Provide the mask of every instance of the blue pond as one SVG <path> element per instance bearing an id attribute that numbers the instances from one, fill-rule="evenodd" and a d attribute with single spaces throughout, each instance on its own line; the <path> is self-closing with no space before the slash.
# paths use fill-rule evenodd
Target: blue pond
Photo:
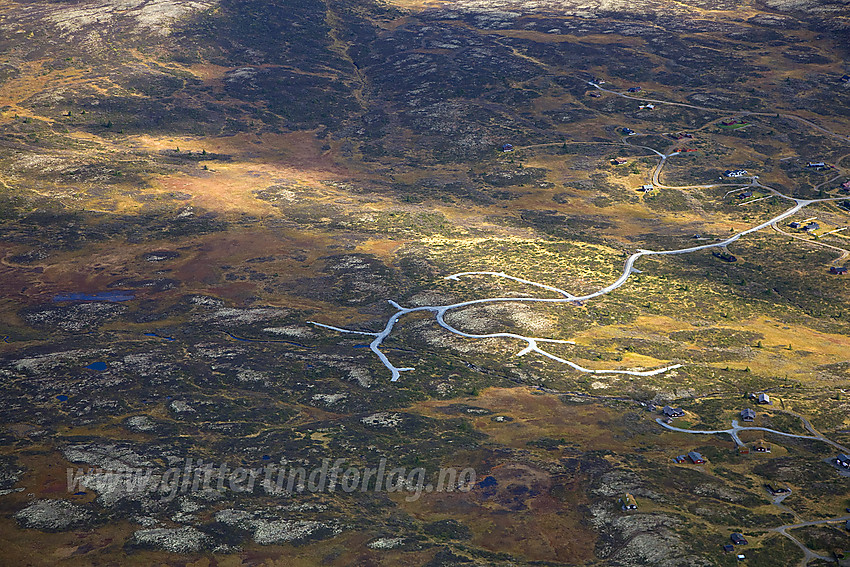
<path id="1" fill-rule="evenodd" d="M 160 338 L 167 341 L 175 341 L 174 337 L 163 336 L 156 333 L 144 333 L 144 336 Z"/>
<path id="2" fill-rule="evenodd" d="M 106 362 L 100 361 L 91 364 L 85 367 L 85 368 L 97 371 L 102 372 L 107 370 L 107 366 Z"/>
<path id="3" fill-rule="evenodd" d="M 59 401 L 64 402 L 68 400 L 70 398 L 66 395 L 57 395 L 56 398 Z"/>
<path id="4" fill-rule="evenodd" d="M 76 301 L 108 301 L 115 302 L 128 301 L 136 298 L 132 291 L 112 291 L 89 293 L 70 292 L 58 294 L 51 300 L 55 302 Z"/>

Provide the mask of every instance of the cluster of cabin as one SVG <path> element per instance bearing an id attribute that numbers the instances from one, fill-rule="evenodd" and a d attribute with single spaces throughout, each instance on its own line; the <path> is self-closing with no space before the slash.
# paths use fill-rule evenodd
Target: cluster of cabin
<path id="1" fill-rule="evenodd" d="M 737 258 L 729 252 L 725 251 L 717 252 L 719 251 L 715 251 L 711 253 L 716 257 L 724 261 L 729 262 L 736 262 Z"/>
<path id="2" fill-rule="evenodd" d="M 682 464 L 683 463 L 689 463 L 699 465 L 707 463 L 705 459 L 698 451 L 691 451 L 684 455 L 680 455 L 674 458 L 674 462 Z"/>
<path id="3" fill-rule="evenodd" d="M 725 170 L 724 175 L 728 178 L 736 178 L 743 177 L 748 175 L 748 171 L 741 169 L 737 169 L 735 170 Z"/>
<path id="4" fill-rule="evenodd" d="M 821 170 L 826 169 L 830 169 L 833 167 L 830 165 L 828 165 L 824 162 L 820 161 L 818 162 L 808 162 L 806 167 L 812 169 Z"/>
<path id="5" fill-rule="evenodd" d="M 749 396 L 750 399 L 757 402 L 758 404 L 773 405 L 768 394 L 761 392 L 763 393 L 751 393 Z"/>
<path id="6" fill-rule="evenodd" d="M 802 230 L 810 233 L 820 229 L 820 224 L 813 220 L 807 221 L 794 221 L 788 224 L 790 228 Z"/>
<path id="7" fill-rule="evenodd" d="M 731 544 L 727 544 L 723 546 L 723 550 L 727 553 L 731 553 L 734 552 L 735 548 L 734 546 L 748 545 L 748 542 L 742 533 L 735 532 L 730 535 Z M 745 555 L 740 553 L 735 557 L 740 561 L 746 559 Z"/>
<path id="8" fill-rule="evenodd" d="M 685 414 L 684 410 L 678 408 L 674 408 L 668 405 L 662 408 L 662 414 L 665 418 L 665 421 L 668 423 L 672 422 L 672 419 L 679 417 L 683 417 Z"/>

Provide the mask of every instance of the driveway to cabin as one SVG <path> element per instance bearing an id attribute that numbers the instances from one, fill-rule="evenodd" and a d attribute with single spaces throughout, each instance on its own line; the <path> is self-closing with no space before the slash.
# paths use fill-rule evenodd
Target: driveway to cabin
<path id="1" fill-rule="evenodd" d="M 833 561 L 833 557 L 821 555 L 812 551 L 795 537 L 787 532 L 787 530 L 810 526 L 834 523 L 850 520 L 850 515 L 822 520 L 816 520 L 786 525 L 771 529 L 770 531 L 776 533 L 783 535 L 797 545 L 804 552 L 804 557 L 799 564 L 801 567 L 805 567 L 813 560 L 821 560 L 831 562 Z"/>
<path id="2" fill-rule="evenodd" d="M 816 436 L 810 436 L 794 434 L 779 431 L 772 429 L 761 427 L 740 426 L 737 420 L 732 420 L 730 429 L 722 430 L 694 430 L 675 427 L 664 422 L 660 417 L 655 420 L 664 428 L 674 431 L 698 434 L 720 434 L 722 433 L 729 434 L 738 446 L 745 446 L 738 436 L 738 431 L 762 431 L 776 434 L 782 436 L 803 439 L 817 440 L 825 442 L 838 448 L 843 449 L 840 445 L 820 435 Z"/>

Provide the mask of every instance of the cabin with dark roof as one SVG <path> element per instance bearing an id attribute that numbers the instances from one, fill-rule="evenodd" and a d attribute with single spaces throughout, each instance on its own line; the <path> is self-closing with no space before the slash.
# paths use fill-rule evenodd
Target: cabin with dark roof
<path id="1" fill-rule="evenodd" d="M 628 92 L 633 93 L 640 92 L 642 89 L 643 88 L 639 86 L 636 86 L 628 88 Z"/>
<path id="2" fill-rule="evenodd" d="M 850 456 L 848 456 L 844 454 L 839 454 L 836 459 L 836 464 L 845 468 L 850 468 Z"/>
<path id="3" fill-rule="evenodd" d="M 847 271 L 847 267 L 841 266 L 842 267 L 835 266 L 831 266 L 829 272 L 832 274 L 842 275 L 846 273 Z"/>
<path id="4" fill-rule="evenodd" d="M 730 539 L 734 545 L 747 545 L 748 542 L 741 533 L 736 532 L 731 534 Z"/>
<path id="5" fill-rule="evenodd" d="M 514 150 L 514 146 L 511 144 L 507 143 L 502 146 L 502 151 L 505 152 L 511 152 Z"/>
<path id="6" fill-rule="evenodd" d="M 683 417 L 685 414 L 683 410 L 679 408 L 674 408 L 668 405 L 662 409 L 662 413 L 665 417 L 670 418 Z"/>
<path id="7" fill-rule="evenodd" d="M 705 464 L 706 462 L 700 453 L 695 451 L 688 452 L 688 457 L 693 464 Z"/>
<path id="8" fill-rule="evenodd" d="M 757 403 L 762 404 L 771 404 L 771 402 L 769 396 L 765 393 L 759 393 L 757 397 Z"/>
<path id="9" fill-rule="evenodd" d="M 753 446 L 753 451 L 759 453 L 770 453 L 771 449 L 770 444 L 762 440 L 758 440 Z"/>
<path id="10" fill-rule="evenodd" d="M 803 227 L 803 230 L 810 232 L 820 229 L 820 227 L 819 223 L 812 221 Z"/>
<path id="11" fill-rule="evenodd" d="M 627 510 L 634 510 L 638 508 L 636 501 L 633 495 L 627 492 L 623 497 L 620 498 L 620 502 L 622 510 L 626 511 Z"/>
<path id="12" fill-rule="evenodd" d="M 746 422 L 753 422 L 756 416 L 756 412 L 750 408 L 746 408 L 741 411 L 741 416 L 742 420 Z"/>

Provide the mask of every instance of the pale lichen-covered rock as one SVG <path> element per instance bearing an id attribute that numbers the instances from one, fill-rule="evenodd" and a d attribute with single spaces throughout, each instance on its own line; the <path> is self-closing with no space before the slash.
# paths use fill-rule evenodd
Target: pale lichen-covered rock
<path id="1" fill-rule="evenodd" d="M 393 538 L 388 538 L 386 537 L 377 539 L 367 544 L 367 547 L 371 549 L 381 550 L 384 549 L 393 549 L 402 546 L 405 542 L 404 538 L 397 537 Z"/>
<path id="2" fill-rule="evenodd" d="M 93 515 L 90 511 L 80 506 L 64 500 L 38 500 L 14 515 L 22 527 L 44 531 L 60 531 L 80 527 L 91 522 Z"/>
<path id="3" fill-rule="evenodd" d="M 162 550 L 174 553 L 194 553 L 202 551 L 211 547 L 213 543 L 213 538 L 190 525 L 179 528 L 155 528 L 136 531 L 128 542 L 128 546 Z"/>
<path id="4" fill-rule="evenodd" d="M 215 513 L 215 520 L 220 523 L 241 530 L 253 532 L 252 536 L 255 542 L 261 545 L 272 545 L 302 541 L 310 539 L 321 539 L 342 533 L 342 529 L 336 525 L 318 521 L 306 520 L 291 520 L 275 518 L 273 512 L 265 511 L 252 512 L 232 509 L 225 509 Z"/>
<path id="5" fill-rule="evenodd" d="M 75 463 L 80 463 L 109 470 L 116 470 L 134 467 L 151 467 L 152 463 L 129 447 L 113 443 L 89 443 L 85 444 L 67 446 L 61 449 L 66 460 Z"/>
<path id="6" fill-rule="evenodd" d="M 373 427 L 390 428 L 395 428 L 399 426 L 402 420 L 400 414 L 387 412 L 378 412 L 361 419 L 360 421 L 365 425 Z"/>

